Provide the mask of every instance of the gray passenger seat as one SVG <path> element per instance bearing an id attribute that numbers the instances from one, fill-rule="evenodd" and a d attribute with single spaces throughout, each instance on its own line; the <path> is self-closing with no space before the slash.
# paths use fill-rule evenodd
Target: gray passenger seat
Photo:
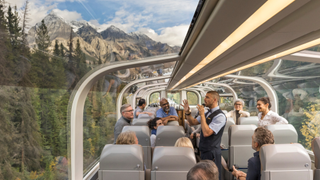
<path id="1" fill-rule="evenodd" d="M 252 148 L 252 135 L 254 134 L 254 130 L 258 127 L 254 125 L 231 125 L 228 132 L 229 132 L 229 157 L 228 168 L 230 169 L 235 164 L 242 170 L 246 172 L 247 171 L 248 159 L 252 157 L 254 152 L 255 152 Z"/>
<path id="2" fill-rule="evenodd" d="M 132 126 L 147 126 L 147 122 L 151 119 L 141 118 L 136 118 L 138 119 L 133 119 L 131 123 Z"/>
<path id="3" fill-rule="evenodd" d="M 313 180 L 313 172 L 311 168 L 311 160 L 307 152 L 301 144 L 270 144 L 268 145 L 263 145 L 260 150 L 261 172 L 261 179 L 264 180 Z"/>
<path id="4" fill-rule="evenodd" d="M 221 145 L 223 148 L 224 149 L 228 149 L 229 147 L 229 137 L 228 132 L 229 128 L 231 125 L 235 125 L 235 123 L 233 119 L 234 118 L 227 118 L 227 120 L 224 130 L 221 140 Z"/>
<path id="5" fill-rule="evenodd" d="M 239 119 L 240 125 L 250 125 L 250 124 L 258 126 L 258 122 L 259 120 L 257 116 L 252 116 L 248 117 L 240 117 Z"/>
<path id="6" fill-rule="evenodd" d="M 151 173 L 151 180 L 185 180 L 188 172 L 196 163 L 194 152 L 192 148 L 186 147 L 156 147 L 154 150 L 153 157 Z"/>
<path id="7" fill-rule="evenodd" d="M 312 142 L 312 149 L 314 153 L 315 159 L 315 167 L 316 169 L 314 171 L 314 178 L 312 179 L 317 180 L 319 180 L 320 178 L 320 137 L 315 138 Z"/>
<path id="8" fill-rule="evenodd" d="M 157 131 L 156 140 L 155 146 L 174 146 L 175 143 L 177 139 L 178 139 L 185 136 L 185 132 L 183 127 L 181 126 L 159 126 Z"/>
<path id="9" fill-rule="evenodd" d="M 151 167 L 151 154 L 150 135 L 150 131 L 148 126 L 125 126 L 122 130 L 122 132 L 131 131 L 135 132 L 138 139 L 139 143 L 143 148 L 144 156 L 144 164 L 145 164 L 147 169 L 150 169 Z"/>
<path id="10" fill-rule="evenodd" d="M 288 124 L 282 124 L 280 125 L 270 125 L 266 126 L 266 129 L 270 130 L 274 136 L 275 144 L 282 144 L 297 143 L 298 141 L 298 135 L 296 129 L 292 126 L 294 125 Z"/>
<path id="11" fill-rule="evenodd" d="M 100 168 L 98 174 L 99 180 L 117 180 L 121 179 L 140 180 L 145 180 L 145 175 L 143 163 L 143 148 L 139 145 L 112 145 L 108 144 L 103 148 L 100 158 Z"/>

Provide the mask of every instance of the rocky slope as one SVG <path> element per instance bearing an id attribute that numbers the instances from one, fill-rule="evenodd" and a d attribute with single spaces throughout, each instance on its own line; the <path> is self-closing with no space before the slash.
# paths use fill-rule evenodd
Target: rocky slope
<path id="1" fill-rule="evenodd" d="M 158 55 L 179 52 L 180 47 L 172 47 L 166 44 L 155 41 L 143 34 L 139 33 L 126 33 L 115 26 L 111 26 L 105 30 L 99 33 L 92 25 L 85 21 L 77 21 L 67 22 L 53 12 L 52 12 L 43 19 L 48 29 L 50 38 L 52 42 L 51 50 L 53 49 L 55 40 L 57 40 L 66 47 L 68 47 L 68 42 L 70 38 L 70 33 L 72 33 L 75 48 L 77 38 L 79 39 L 82 50 L 88 55 L 92 57 L 89 61 L 93 61 L 100 56 L 103 62 L 129 60 Z M 37 22 L 36 26 L 32 27 L 28 33 L 28 41 L 32 48 L 35 44 L 36 28 L 41 24 Z"/>

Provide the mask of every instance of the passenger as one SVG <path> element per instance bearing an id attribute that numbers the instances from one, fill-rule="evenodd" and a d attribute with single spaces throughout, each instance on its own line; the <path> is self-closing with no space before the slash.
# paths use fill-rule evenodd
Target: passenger
<path id="1" fill-rule="evenodd" d="M 234 103 L 234 110 L 230 111 L 226 114 L 227 117 L 231 117 L 232 118 L 236 121 L 236 125 L 239 125 L 240 124 L 239 119 L 239 117 L 250 117 L 250 113 L 245 111 L 243 111 L 244 103 L 244 101 L 240 99 L 237 99 Z"/>
<path id="2" fill-rule="evenodd" d="M 261 174 L 261 166 L 260 162 L 259 153 L 261 146 L 265 144 L 274 144 L 274 137 L 271 131 L 263 127 L 258 127 L 255 131 L 252 137 L 252 148 L 258 152 L 254 152 L 254 157 L 250 158 L 248 161 L 248 169 L 247 174 L 241 171 L 238 171 L 233 165 L 233 171 L 232 173 L 237 179 L 242 180 L 260 180 Z"/>
<path id="3" fill-rule="evenodd" d="M 275 124 L 288 124 L 288 121 L 284 118 L 280 116 L 276 113 L 270 110 L 271 106 L 270 100 L 268 97 L 264 97 L 257 100 L 257 108 L 260 113 L 258 115 L 259 120 L 258 125 L 259 126 L 265 126 Z"/>
<path id="4" fill-rule="evenodd" d="M 205 105 L 209 110 L 205 112 L 204 107 L 200 105 L 197 106 L 199 112 L 199 116 L 195 119 L 191 115 L 190 109 L 187 100 L 183 100 L 183 104 L 181 104 L 184 108 L 186 112 L 186 117 L 190 124 L 190 125 L 194 125 L 201 124 L 200 142 L 199 144 L 200 156 L 202 160 L 208 159 L 209 160 L 213 160 L 217 166 L 220 174 L 222 169 L 221 164 L 221 148 L 220 150 L 221 139 L 226 122 L 226 117 L 224 113 L 219 109 L 218 102 L 220 98 L 219 94 L 215 91 L 208 91 L 204 99 Z M 221 180 L 221 176 L 218 177 Z"/>
<path id="5" fill-rule="evenodd" d="M 189 138 L 185 137 L 180 137 L 182 138 L 179 138 L 176 142 L 174 146 L 177 147 L 188 147 L 192 148 L 193 151 L 194 149 L 192 143 Z"/>
<path id="6" fill-rule="evenodd" d="M 131 131 L 128 131 L 120 133 L 118 137 L 117 136 L 116 144 L 138 144 L 138 138 L 136 136 L 135 132 Z"/>
<path id="7" fill-rule="evenodd" d="M 203 160 L 190 169 L 187 175 L 187 180 L 218 180 L 219 178 L 219 173 L 218 169 L 216 165 L 213 161 L 207 160 Z"/>
<path id="8" fill-rule="evenodd" d="M 178 115 L 174 107 L 170 107 L 168 102 L 167 99 L 163 98 L 162 100 L 161 98 L 160 104 L 161 108 L 156 112 L 156 117 L 161 118 L 162 121 L 165 126 L 168 122 L 169 121 L 178 121 Z"/>
<path id="9" fill-rule="evenodd" d="M 151 147 L 155 147 L 155 143 L 156 139 L 157 128 L 160 126 L 161 126 L 165 125 L 163 124 L 161 118 L 156 118 L 149 120 L 147 124 L 148 124 L 148 125 L 151 130 L 151 134 L 150 139 Z"/>
<path id="10" fill-rule="evenodd" d="M 150 112 L 143 112 L 145 107 L 146 107 L 146 104 L 145 99 L 140 99 L 138 103 L 138 105 L 135 110 L 134 113 L 134 118 L 138 118 L 139 114 L 148 114 L 150 116 L 154 115 Z"/>
<path id="11" fill-rule="evenodd" d="M 122 115 L 118 120 L 115 125 L 114 130 L 114 143 L 115 145 L 118 136 L 121 132 L 123 127 L 129 125 L 130 125 L 130 123 L 133 118 L 133 110 L 130 104 L 125 104 L 121 106 L 120 110 Z"/>

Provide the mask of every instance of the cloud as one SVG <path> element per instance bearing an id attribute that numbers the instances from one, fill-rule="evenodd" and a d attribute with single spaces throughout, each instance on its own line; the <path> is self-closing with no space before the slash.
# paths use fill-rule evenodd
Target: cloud
<path id="1" fill-rule="evenodd" d="M 62 10 L 56 9 L 51 10 L 57 14 L 57 15 L 61 17 L 68 22 L 72 21 L 75 20 L 73 21 L 78 21 L 83 20 L 82 15 L 79 13 L 75 11 Z"/>
<path id="2" fill-rule="evenodd" d="M 167 27 L 162 30 L 160 34 L 157 34 L 153 29 L 143 28 L 138 30 L 138 32 L 145 34 L 155 41 L 159 41 L 163 43 L 166 43 L 171 46 L 181 46 L 183 42 L 189 27 L 189 25 L 186 25 L 184 24 L 182 25 L 170 27 Z"/>

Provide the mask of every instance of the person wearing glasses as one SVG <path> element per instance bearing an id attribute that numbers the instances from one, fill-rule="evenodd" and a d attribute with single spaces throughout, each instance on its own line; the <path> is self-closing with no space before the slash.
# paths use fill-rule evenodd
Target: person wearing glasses
<path id="1" fill-rule="evenodd" d="M 157 130 L 157 129 L 159 126 L 163 126 L 164 125 L 161 119 L 162 118 L 155 118 L 150 120 L 147 122 L 149 129 L 150 127 L 151 133 L 150 139 L 151 145 L 151 147 L 155 147 L 156 136 Z"/>
<path id="2" fill-rule="evenodd" d="M 234 119 L 236 123 L 236 125 L 239 125 L 240 123 L 239 118 L 242 117 L 250 117 L 250 113 L 245 111 L 243 111 L 244 103 L 244 101 L 240 99 L 237 99 L 234 103 L 234 110 L 231 111 L 226 114 L 227 117 L 230 117 Z"/>
<path id="3" fill-rule="evenodd" d="M 168 102 L 167 99 L 163 98 L 162 98 L 160 102 L 160 104 L 161 108 L 156 112 L 156 117 L 161 118 L 163 124 L 165 125 L 169 122 L 167 121 L 178 121 L 178 115 L 174 107 L 170 107 Z"/>
<path id="4" fill-rule="evenodd" d="M 114 144 L 115 144 L 119 134 L 121 133 L 124 126 L 128 126 L 133 118 L 133 109 L 130 104 L 125 104 L 121 106 L 120 111 L 122 115 L 118 120 L 115 125 L 114 130 Z"/>

